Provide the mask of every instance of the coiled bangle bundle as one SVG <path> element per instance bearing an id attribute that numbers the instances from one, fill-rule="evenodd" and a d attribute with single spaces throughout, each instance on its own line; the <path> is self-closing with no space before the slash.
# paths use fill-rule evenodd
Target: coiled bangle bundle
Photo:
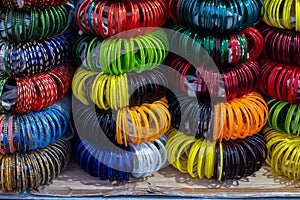
<path id="1" fill-rule="evenodd" d="M 42 185 L 46 185 L 56 178 L 65 167 L 68 162 L 71 152 L 71 146 L 68 141 L 60 140 L 58 142 L 42 150 L 38 150 L 28 153 L 17 153 L 4 155 L 0 155 L 0 181 L 1 179 L 0 189 L 3 191 L 12 191 L 17 189 L 23 191 L 30 189 L 35 189 Z"/>
<path id="2" fill-rule="evenodd" d="M 170 44 L 174 46 L 173 48 L 178 49 L 185 55 L 190 57 L 197 55 L 198 59 L 203 59 L 203 56 L 199 56 L 202 50 L 201 47 L 205 49 L 206 51 L 212 58 L 217 64 L 222 65 L 229 63 L 235 64 L 243 62 L 249 60 L 254 60 L 258 58 L 263 50 L 264 41 L 262 36 L 260 32 L 255 28 L 251 27 L 238 33 L 233 33 L 222 35 L 215 35 L 204 33 L 199 33 L 199 31 L 179 25 L 173 25 L 172 29 L 178 32 L 170 36 Z M 191 56 L 191 46 L 194 51 Z"/>
<path id="3" fill-rule="evenodd" d="M 262 20 L 266 23 L 271 26 L 280 28 L 285 29 L 295 29 L 296 31 L 300 31 L 300 24 L 298 20 L 300 17 L 300 5 L 298 1 L 292 0 L 280 1 L 264 0 L 265 14 Z"/>
<path id="4" fill-rule="evenodd" d="M 74 75 L 72 85 L 74 96 L 86 105 L 93 103 L 97 105 L 101 109 L 112 109 L 116 110 L 128 106 L 138 106 L 144 103 L 152 103 L 152 102 L 160 99 L 166 95 L 166 90 L 167 80 L 162 69 L 158 68 L 150 71 L 146 71 L 139 74 L 134 73 L 130 73 L 117 76 L 94 72 L 89 71 L 79 68 Z"/>
<path id="5" fill-rule="evenodd" d="M 265 46 L 269 48 L 264 48 L 264 55 L 269 58 L 280 63 L 299 66 L 300 64 L 300 57 L 298 56 L 300 53 L 300 33 L 288 30 L 286 30 L 275 28 L 270 27 L 265 25 L 261 25 L 262 34 L 263 34 L 265 42 Z"/>
<path id="6" fill-rule="evenodd" d="M 138 107 L 126 108 L 120 109 L 115 113 L 111 110 L 102 110 L 93 106 L 87 106 L 77 102 L 74 111 L 74 118 L 79 134 L 84 134 L 86 138 L 95 141 L 97 137 L 103 133 L 113 142 L 117 142 L 118 144 L 128 146 L 128 143 L 138 144 L 142 142 L 153 141 L 164 134 L 170 128 L 170 115 L 168 109 L 168 103 L 165 97 L 163 99 L 156 101 L 152 104 L 146 103 Z M 85 134 L 88 130 L 89 134 Z"/>
<path id="7" fill-rule="evenodd" d="M 223 77 L 224 82 L 224 86 L 219 86 L 217 94 L 221 95 L 224 94 L 224 88 L 225 86 L 225 90 L 227 101 L 239 97 L 241 97 L 256 89 L 260 78 L 260 67 L 257 61 L 249 61 L 245 62 L 233 67 L 232 66 L 228 67 L 221 68 L 219 72 L 215 72 L 207 70 L 205 70 L 201 67 L 197 68 L 187 61 L 181 57 L 172 54 L 167 57 L 165 64 L 171 67 L 168 73 L 169 81 L 174 85 L 181 89 L 182 91 L 190 96 L 197 96 L 200 94 L 207 94 L 209 93 L 207 85 L 211 83 L 204 82 L 205 80 L 214 82 L 215 83 Z M 172 69 L 173 69 L 180 73 L 174 73 Z"/>
<path id="8" fill-rule="evenodd" d="M 80 36 L 74 41 L 73 52 L 73 57 L 79 67 L 81 65 L 85 68 L 92 71 L 102 72 L 109 74 L 119 75 L 133 70 L 138 73 L 147 70 L 151 70 L 162 63 L 167 55 L 168 51 L 168 43 L 166 33 L 162 30 L 158 30 L 150 34 L 129 39 L 120 38 L 118 39 L 107 39 L 103 40 L 98 37 L 84 35 Z"/>
<path id="9" fill-rule="evenodd" d="M 260 0 L 253 0 L 239 1 L 235 0 L 231 1 L 221 0 L 222 1 L 206 0 L 202 1 L 198 0 L 171 0 L 169 3 L 169 9 L 170 15 L 175 22 L 180 22 L 187 25 L 202 31 L 203 29 L 214 32 L 222 32 L 237 31 L 242 30 L 254 25 L 260 21 L 262 16 L 262 12 L 263 2 Z"/>
<path id="10" fill-rule="evenodd" d="M 103 38 L 107 38 L 119 33 L 132 29 L 138 28 L 149 27 L 159 27 L 163 25 L 166 20 L 168 15 L 165 11 L 167 10 L 166 1 L 164 0 L 154 0 L 150 1 L 146 0 L 137 0 L 139 1 L 126 0 L 119 2 L 114 1 L 110 0 L 98 1 L 81 0 L 77 2 L 75 10 L 75 16 L 76 22 L 78 26 L 84 33 L 97 35 Z M 131 37 L 135 35 L 140 35 L 142 31 L 129 32 Z M 124 33 L 124 35 L 128 36 L 128 33 Z"/>
<path id="11" fill-rule="evenodd" d="M 271 166 L 271 167 L 277 174 L 286 176 L 290 179 L 296 180 L 300 180 L 299 168 L 300 162 L 299 155 L 300 157 L 300 140 L 299 136 L 291 135 L 287 134 L 284 132 L 277 131 L 268 127 L 263 130 L 266 142 L 267 142 L 268 154 L 266 161 L 267 164 Z"/>
<path id="12" fill-rule="evenodd" d="M 40 1 L 32 0 L 2 0 L 2 3 L 6 8 L 11 9 L 28 9 L 34 7 L 41 9 L 45 9 L 62 5 L 68 1 L 66 0 L 38 0 Z"/>
<path id="13" fill-rule="evenodd" d="M 0 25 L 2 28 L 0 31 L 0 35 L 3 39 L 17 42 L 21 42 L 30 39 L 36 39 L 38 40 L 43 38 L 50 37 L 57 35 L 63 31 L 68 24 L 68 19 L 69 11 L 67 7 L 63 5 L 64 6 L 53 7 L 43 10 L 36 9 L 35 7 L 31 8 L 30 11 L 12 10 L 0 8 Z"/>
<path id="14" fill-rule="evenodd" d="M 261 68 L 261 80 L 259 86 L 260 90 L 265 94 L 273 98 L 288 102 L 291 104 L 300 104 L 300 89 L 299 85 L 300 75 L 300 69 L 299 67 L 282 64 L 266 59 L 260 60 Z"/>
<path id="15" fill-rule="evenodd" d="M 70 110 L 67 109 L 67 106 L 61 103 L 57 103 L 49 107 L 42 110 L 42 111 L 19 115 L 11 114 L 3 115 L 5 114 L 0 115 L 0 133 L 1 137 L 0 154 L 14 153 L 15 151 L 22 152 L 26 152 L 38 149 L 39 148 L 46 148 L 49 144 L 53 144 L 58 141 L 61 136 L 65 133 L 69 125 L 70 119 Z"/>
<path id="16" fill-rule="evenodd" d="M 62 64 L 66 58 L 68 54 L 69 48 L 69 43 L 66 37 L 61 35 L 62 36 L 58 36 L 38 41 L 32 40 L 34 41 L 25 42 L 17 44 L 6 42 L 0 39 L 0 50 L 1 48 L 0 57 L 0 75 L 4 75 L 6 74 L 10 76 L 17 75 L 32 75 L 52 69 Z"/>
<path id="17" fill-rule="evenodd" d="M 263 135 L 258 134 L 242 139 L 232 140 L 215 143 L 202 138 L 198 139 L 187 135 L 174 129 L 170 129 L 166 147 L 168 155 L 168 161 L 178 170 L 183 173 L 189 173 L 194 178 L 198 177 L 201 178 L 213 178 L 219 180 L 219 181 L 229 179 L 239 179 L 251 175 L 260 169 L 267 155 L 267 150 Z"/>
<path id="18" fill-rule="evenodd" d="M 287 102 L 283 102 L 273 99 L 272 99 L 268 101 L 269 111 L 268 125 L 278 131 L 284 131 L 290 134 L 300 135 L 300 123 L 299 119 L 300 115 L 300 107 L 296 104 L 290 104 Z"/>
<path id="19" fill-rule="evenodd" d="M 195 134 L 197 138 L 202 137 L 208 138 L 207 132 L 209 129 L 212 113 L 214 116 L 214 132 L 218 132 L 220 141 L 224 140 L 234 140 L 238 138 L 245 138 L 259 132 L 267 122 L 268 112 L 268 108 L 262 96 L 256 92 L 252 92 L 242 97 L 234 99 L 221 105 L 214 107 L 213 112 L 209 102 L 198 101 L 193 98 L 187 98 L 186 95 L 178 95 L 169 100 L 170 110 L 172 117 L 172 126 L 190 134 Z M 220 119 L 225 119 L 223 126 L 219 127 L 215 124 L 219 124 Z M 179 123 L 185 123 L 183 125 Z"/>

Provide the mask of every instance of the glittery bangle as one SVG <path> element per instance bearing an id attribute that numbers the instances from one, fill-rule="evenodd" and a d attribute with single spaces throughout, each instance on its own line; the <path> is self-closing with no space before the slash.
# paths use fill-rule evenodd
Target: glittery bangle
<path id="1" fill-rule="evenodd" d="M 56 7 L 62 5 L 68 1 L 66 0 L 42 0 L 38 1 L 34 0 L 2 0 L 2 4 L 7 8 L 12 9 L 28 9 L 32 7 L 36 7 L 40 9 L 46 9 L 52 7 Z"/>

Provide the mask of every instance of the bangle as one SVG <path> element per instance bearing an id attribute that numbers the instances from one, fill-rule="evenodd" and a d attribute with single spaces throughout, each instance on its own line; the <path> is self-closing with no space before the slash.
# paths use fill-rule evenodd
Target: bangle
<path id="1" fill-rule="evenodd" d="M 225 89 L 226 99 L 229 100 L 239 97 L 241 97 L 256 89 L 258 85 L 260 78 L 260 67 L 257 61 L 248 61 L 235 66 L 226 67 L 222 67 L 219 72 L 215 72 L 207 73 L 200 67 L 197 68 L 183 58 L 178 56 L 174 54 L 170 54 L 167 58 L 164 63 L 165 64 L 170 67 L 168 71 L 169 82 L 189 96 L 209 95 L 209 91 L 207 85 L 210 85 L 206 81 L 220 80 L 223 76 L 224 83 L 219 86 L 216 93 L 220 96 L 224 95 L 224 87 Z"/>
<path id="2" fill-rule="evenodd" d="M 290 179 L 295 180 L 299 180 L 299 172 L 297 167 L 299 164 L 299 137 L 294 135 L 287 134 L 284 132 L 275 130 L 269 127 L 265 127 L 263 130 L 264 136 L 267 143 L 268 153 L 267 160 L 266 158 L 266 163 L 271 166 L 272 170 L 274 170 L 277 174 L 286 176 Z"/>
<path id="3" fill-rule="evenodd" d="M 292 29 L 296 31 L 300 31 L 300 25 L 298 21 L 297 22 L 298 16 L 298 12 L 300 11 L 300 7 L 299 3 L 294 1 L 295 0 L 279 1 L 264 0 L 265 14 L 262 20 L 270 26 L 277 27 L 283 29 Z"/>
<path id="4" fill-rule="evenodd" d="M 299 104 L 300 95 L 299 88 L 298 84 L 300 75 L 300 69 L 296 66 L 292 66 L 278 63 L 265 58 L 260 60 L 261 68 L 261 80 L 259 85 L 259 89 L 265 94 L 279 100 L 287 102 L 291 104 Z"/>
<path id="5" fill-rule="evenodd" d="M 196 0 L 182 0 L 178 1 L 170 1 L 168 8 L 169 8 L 170 17 L 176 22 L 181 22 L 181 23 L 199 30 L 205 30 L 215 32 L 224 32 L 237 31 L 245 29 L 256 24 L 261 20 L 262 14 L 263 3 L 261 0 L 231 1 L 229 2 L 224 0 L 216 2 L 209 0 L 202 1 Z"/>
<path id="6" fill-rule="evenodd" d="M 159 68 L 137 74 L 133 72 L 117 76 L 94 72 L 92 72 L 79 68 L 75 73 L 72 84 L 73 93 L 75 97 L 83 103 L 87 105 L 92 103 L 97 105 L 101 109 L 112 109 L 116 110 L 128 106 L 139 106 L 145 103 L 151 103 L 162 98 L 166 95 L 167 91 L 165 86 L 167 85 L 167 79 L 163 70 Z"/>
<path id="7" fill-rule="evenodd" d="M 68 2 L 66 1 L 68 0 L 43 0 L 39 1 L 31 0 L 2 0 L 2 3 L 6 8 L 11 9 L 22 9 L 26 10 L 30 8 L 35 7 L 41 9 L 46 9 L 48 8 L 60 6 Z"/>
<path id="8" fill-rule="evenodd" d="M 252 27 L 246 29 L 240 32 L 221 35 L 210 34 L 204 33 L 200 33 L 194 29 L 185 27 L 185 26 L 173 24 L 171 28 L 176 32 L 170 36 L 170 44 L 172 49 L 176 49 L 180 51 L 183 55 L 194 60 L 198 63 L 203 63 L 206 57 L 204 50 L 208 53 L 218 66 L 228 64 L 228 63 L 235 64 L 241 63 L 250 60 L 252 61 L 257 59 L 260 55 L 263 50 L 263 44 L 264 46 L 263 38 L 261 34 L 256 28 Z M 193 53 L 191 53 L 191 48 L 193 48 Z"/>
<path id="9" fill-rule="evenodd" d="M 265 42 L 265 46 L 270 48 L 264 48 L 264 56 L 268 58 L 283 64 L 299 66 L 300 64 L 300 59 L 299 57 L 300 49 L 298 48 L 300 44 L 300 33 L 293 31 L 274 28 L 264 25 L 260 25 L 260 28 L 264 37 Z"/>
<path id="10" fill-rule="evenodd" d="M 97 35 L 103 38 L 107 38 L 122 32 L 127 31 L 124 35 L 127 37 L 131 37 L 142 34 L 146 34 L 153 30 L 153 28 L 146 30 L 148 31 L 139 30 L 132 32 L 128 33 L 128 29 L 129 30 L 137 28 L 152 27 L 158 27 L 162 26 L 165 22 L 168 16 L 166 12 L 167 8 L 166 1 L 164 0 L 158 0 L 148 1 L 144 0 L 140 1 L 133 1 L 127 0 L 119 2 L 110 1 L 108 0 L 95 2 L 87 0 L 81 0 L 77 2 L 74 13 L 75 21 L 77 25 L 84 33 Z"/>
<path id="11" fill-rule="evenodd" d="M 34 7 L 27 11 L 19 10 L 1 9 L 0 25 L 2 28 L 0 34 L 2 39 L 17 42 L 22 42 L 30 39 L 34 39 L 39 40 L 48 37 L 52 37 L 59 34 L 65 30 L 66 26 L 68 26 L 68 21 L 69 9 L 64 5 L 61 6 L 48 8 L 44 10 L 41 10 Z M 52 24 L 55 26 L 49 26 Z"/>
<path id="12" fill-rule="evenodd" d="M 3 191 L 10 191 L 17 190 L 24 191 L 28 189 L 35 189 L 42 185 L 48 184 L 59 175 L 61 170 L 64 169 L 69 159 L 71 152 L 71 146 L 69 142 L 63 140 L 59 140 L 58 142 L 42 150 L 37 150 L 33 152 L 25 153 L 17 153 L 4 155 L 0 155 L 1 165 L 0 163 L 1 175 L 0 179 L 1 183 L 0 188 Z M 50 169 L 53 173 L 51 175 Z"/>
<path id="13" fill-rule="evenodd" d="M 267 122 L 268 112 L 268 107 L 261 95 L 256 92 L 252 92 L 240 98 L 234 99 L 225 103 L 219 103 L 212 109 L 209 101 L 199 100 L 187 96 L 183 94 L 177 94 L 177 96 L 168 96 L 171 116 L 171 125 L 181 131 L 185 132 L 189 135 L 192 135 L 198 138 L 203 137 L 207 139 L 218 139 L 221 141 L 226 140 L 233 140 L 239 138 L 243 139 L 260 131 Z M 219 120 L 225 119 L 222 127 L 216 127 L 212 124 L 219 124 L 217 123 L 212 123 L 216 120 L 221 121 Z M 213 133 L 213 138 L 209 135 Z M 225 116 L 219 116 L 218 113 Z M 212 121 L 212 117 L 214 117 L 214 121 Z"/>
<path id="14" fill-rule="evenodd" d="M 176 169 L 183 173 L 189 173 L 192 178 L 200 177 L 200 179 L 205 178 L 213 178 L 219 180 L 219 181 L 229 179 L 239 179 L 243 177 L 249 176 L 260 169 L 267 155 L 267 150 L 263 135 L 258 134 L 242 139 L 232 140 L 220 142 L 212 142 L 203 138 L 196 139 L 195 137 L 189 136 L 173 128 L 168 131 L 168 140 L 166 145 L 168 160 Z"/>
<path id="15" fill-rule="evenodd" d="M 108 74 L 120 75 L 134 70 L 135 72 L 139 73 L 146 70 L 152 70 L 163 62 L 168 53 L 168 42 L 166 33 L 160 29 L 150 34 L 129 39 L 124 39 L 120 38 L 116 39 L 107 39 L 103 40 L 97 37 L 91 36 L 80 36 L 75 39 L 72 53 L 75 61 L 78 66 L 82 65 L 84 68 L 92 71 L 101 72 Z"/>
<path id="16" fill-rule="evenodd" d="M 74 115 L 75 124 L 79 134 L 84 136 L 88 141 L 94 142 L 99 135 L 108 137 L 113 143 L 124 144 L 127 148 L 128 143 L 139 144 L 142 142 L 150 142 L 163 135 L 170 127 L 170 114 L 168 110 L 168 103 L 165 97 L 151 104 L 145 103 L 140 106 L 136 106 L 129 108 L 125 107 L 116 111 L 116 113 L 112 110 L 102 110 L 94 106 L 87 106 L 75 100 Z"/>

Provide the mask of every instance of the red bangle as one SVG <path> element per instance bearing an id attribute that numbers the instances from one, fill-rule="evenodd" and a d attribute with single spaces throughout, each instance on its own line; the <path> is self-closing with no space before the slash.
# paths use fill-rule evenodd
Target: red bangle
<path id="1" fill-rule="evenodd" d="M 67 3 L 68 0 L 23 0 L 23 4 L 18 4 L 18 0 L 2 0 L 2 4 L 6 7 L 10 9 L 27 9 L 33 7 L 35 7 L 41 9 L 45 9 L 47 8 L 59 6 L 64 4 Z"/>
<path id="2" fill-rule="evenodd" d="M 107 38 L 120 33 L 126 31 L 137 28 L 150 27 L 159 27 L 163 25 L 167 19 L 168 15 L 165 11 L 167 10 L 167 5 L 166 0 L 144 0 L 134 1 L 130 0 L 116 1 L 109 0 L 96 2 L 89 0 L 78 1 L 75 11 L 76 17 L 76 22 L 78 26 L 84 33 L 89 34 L 95 34 L 100 36 L 103 38 Z M 137 35 L 148 34 L 153 29 L 143 31 L 141 30 L 128 33 L 124 33 L 124 37 L 132 37 Z"/>

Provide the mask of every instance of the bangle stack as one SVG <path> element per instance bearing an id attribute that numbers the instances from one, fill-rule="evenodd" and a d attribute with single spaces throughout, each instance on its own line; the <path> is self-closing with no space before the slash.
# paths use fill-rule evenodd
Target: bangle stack
<path id="1" fill-rule="evenodd" d="M 72 134 L 71 121 L 71 111 L 70 98 L 64 97 L 70 88 L 73 72 L 72 63 L 68 58 L 70 42 L 67 33 L 61 34 L 67 29 L 71 10 L 64 0 L 55 1 L 51 0 L 44 1 L 22 0 L 3 0 L 0 7 L 0 108 L 0 188 L 3 192 L 16 190 L 21 191 L 31 190 L 52 182 L 66 166 L 71 154 L 71 144 L 63 138 L 67 132 Z"/>
<path id="2" fill-rule="evenodd" d="M 170 105 L 171 125 L 174 129 L 169 132 L 169 139 L 166 146 L 169 162 L 182 173 L 189 173 L 192 177 L 207 178 L 214 178 L 220 181 L 227 179 L 237 179 L 254 174 L 263 164 L 267 154 L 265 142 L 262 135 L 258 134 L 267 122 L 268 112 L 268 106 L 261 95 L 255 91 L 261 78 L 261 68 L 257 59 L 263 51 L 264 39 L 259 30 L 253 27 L 261 20 L 264 9 L 262 0 L 230 1 L 221 0 L 217 1 L 209 0 L 169 0 L 168 5 L 169 15 L 176 24 L 170 24 L 173 32 L 170 36 L 170 49 L 175 49 L 177 54 L 169 54 L 164 63 L 170 67 L 167 71 L 169 85 L 174 86 L 175 90 L 168 93 L 168 100 Z"/>
<path id="3" fill-rule="evenodd" d="M 80 138 L 76 147 L 76 155 L 77 161 L 82 168 L 93 176 L 97 176 L 103 179 L 122 181 L 127 181 L 131 175 L 135 177 L 146 177 L 159 170 L 165 163 L 167 159 L 165 144 L 167 139 L 164 135 L 170 127 L 171 120 L 168 103 L 166 97 L 168 83 L 165 70 L 160 66 L 164 61 L 169 51 L 169 41 L 166 32 L 158 27 L 163 25 L 168 18 L 166 0 L 142 0 L 134 1 L 130 0 L 116 1 L 105 0 L 99 1 L 79 0 L 76 4 L 74 14 L 76 24 L 81 31 L 81 35 L 75 38 L 72 49 L 72 55 L 77 66 L 81 66 L 75 73 L 72 83 L 72 89 L 76 99 L 73 111 L 75 124 Z M 122 151 L 115 151 L 114 147 Z"/>
<path id="4" fill-rule="evenodd" d="M 300 103 L 300 72 L 299 68 L 300 64 L 299 54 L 300 50 L 300 45 L 299 41 L 300 37 L 300 22 L 299 17 L 300 7 L 299 2 L 291 0 L 281 1 L 277 1 L 263 0 L 265 5 L 265 14 L 263 20 L 265 23 L 260 24 L 258 27 L 262 32 L 265 44 L 264 56 L 259 60 L 262 71 L 261 80 L 259 86 L 260 90 L 269 98 L 268 103 L 269 111 L 268 126 L 263 131 L 267 143 L 268 151 L 267 164 L 271 166 L 274 171 L 278 174 L 286 176 L 290 179 L 299 180 L 298 170 L 297 166 L 299 163 L 298 155 L 299 127 L 298 107 Z"/>

